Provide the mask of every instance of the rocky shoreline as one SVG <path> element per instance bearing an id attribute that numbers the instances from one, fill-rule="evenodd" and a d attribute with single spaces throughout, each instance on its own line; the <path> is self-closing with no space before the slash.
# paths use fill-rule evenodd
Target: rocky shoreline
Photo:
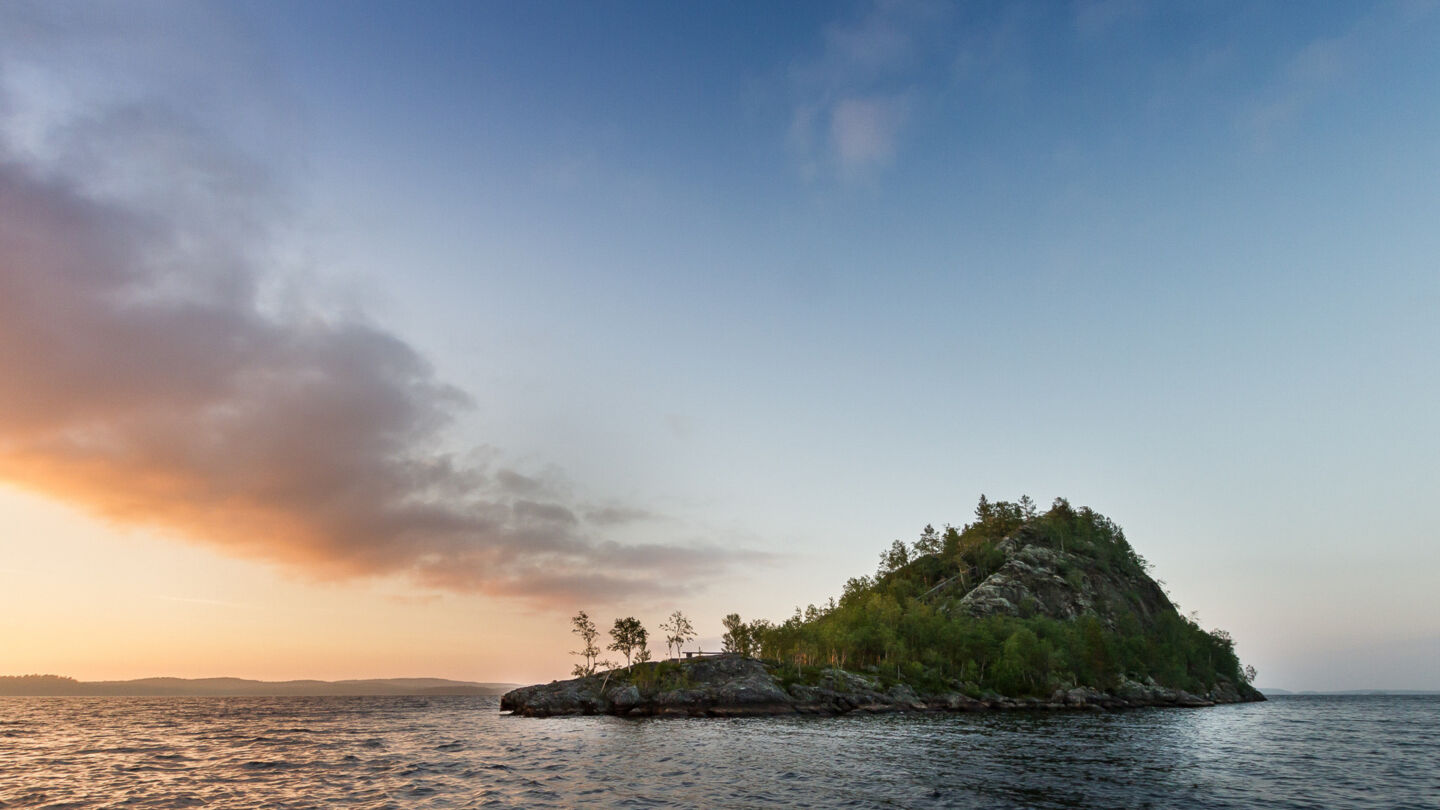
<path id="1" fill-rule="evenodd" d="M 1202 696 L 1148 682 L 1124 680 L 1112 692 L 1086 687 L 1057 690 L 1048 697 L 1006 697 L 987 693 L 974 697 L 959 691 L 922 695 L 903 683 L 884 688 L 878 679 L 838 669 L 823 670 L 812 684 L 785 678 L 787 669 L 752 658 L 728 656 L 683 662 L 640 665 L 628 673 L 623 670 L 515 689 L 502 696 L 500 710 L 527 717 L 603 714 L 634 717 L 728 717 L 797 714 L 826 715 L 922 711 L 1102 710 L 1148 707 L 1200 707 L 1265 700 L 1256 689 L 1222 681 Z"/>

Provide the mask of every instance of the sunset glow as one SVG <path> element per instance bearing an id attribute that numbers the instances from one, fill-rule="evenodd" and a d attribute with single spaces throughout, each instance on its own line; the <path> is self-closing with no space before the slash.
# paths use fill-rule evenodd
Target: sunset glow
<path id="1" fill-rule="evenodd" d="M 779 619 L 836 595 L 894 538 L 970 520 L 976 496 L 1070 498 L 1119 519 L 1185 611 L 1232 633 L 1265 682 L 1291 688 L 1440 688 L 1440 549 L 1429 504 L 1440 484 L 1440 271 L 1439 13 L 1433 4 L 1199 7 L 1164 17 L 1143 4 L 672 4 L 92 3 L 15 2 L 0 7 L 0 674 L 53 673 L 94 680 L 156 676 L 336 679 L 411 676 L 531 683 L 570 672 L 574 611 L 657 623 L 678 608 L 696 618 L 700 646 L 717 644 L 724 614 Z"/>

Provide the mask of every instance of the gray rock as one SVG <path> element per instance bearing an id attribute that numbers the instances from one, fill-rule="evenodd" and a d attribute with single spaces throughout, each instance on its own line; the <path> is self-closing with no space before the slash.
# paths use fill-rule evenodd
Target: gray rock
<path id="1" fill-rule="evenodd" d="M 716 702 L 720 704 L 740 706 L 758 704 L 777 704 L 790 702 L 790 697 L 771 677 L 762 672 L 755 675 L 722 684 L 715 690 Z"/>
<path id="2" fill-rule="evenodd" d="M 1151 697 L 1151 690 L 1144 685 L 1128 678 L 1122 678 L 1116 692 L 1118 696 L 1126 700 L 1133 701 L 1148 701 Z"/>
<path id="3" fill-rule="evenodd" d="M 606 696 L 612 708 L 618 710 L 629 710 L 641 704 L 641 696 L 637 687 L 632 685 L 618 686 L 610 689 Z"/>
<path id="4" fill-rule="evenodd" d="M 797 701 L 802 704 L 813 705 L 822 702 L 823 696 L 822 691 L 817 687 L 797 683 L 791 685 L 788 689 L 789 694 Z"/>
<path id="5" fill-rule="evenodd" d="M 1244 699 L 1234 685 L 1228 681 L 1221 680 L 1216 683 L 1206 695 L 1206 698 L 1216 703 L 1233 703 L 1242 702 Z"/>
<path id="6" fill-rule="evenodd" d="M 1063 701 L 1072 705 L 1082 706 L 1104 702 L 1106 696 L 1098 690 L 1090 687 L 1076 687 L 1065 692 Z"/>
<path id="7" fill-rule="evenodd" d="M 834 691 L 843 694 L 853 693 L 860 694 L 875 693 L 878 689 L 878 683 L 870 679 L 860 675 L 836 668 L 830 668 L 823 671 L 821 678 L 821 685 Z"/>
<path id="8" fill-rule="evenodd" d="M 914 704 L 920 702 L 918 696 L 910 686 L 903 684 L 897 684 L 885 692 L 885 697 L 892 702 L 899 704 Z"/>

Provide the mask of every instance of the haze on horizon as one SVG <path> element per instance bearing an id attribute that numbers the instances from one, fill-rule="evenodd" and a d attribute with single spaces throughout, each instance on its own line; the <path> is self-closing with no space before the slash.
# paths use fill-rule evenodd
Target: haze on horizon
<path id="1" fill-rule="evenodd" d="M 1440 550 L 1430 504 L 1440 487 L 1440 228 L 1440 3 L 1173 6 L 1130 0 L 1061 3 L 513 3 L 20 2 L 0 6 L 0 675 L 46 671 L 91 680 L 154 676 L 340 679 L 409 676 L 531 683 L 569 672 L 569 615 L 640 616 L 650 628 L 678 607 L 712 644 L 726 612 L 776 619 L 837 594 L 893 539 L 969 520 L 976 498 L 1065 497 L 1115 518 L 1184 610 L 1232 633 L 1262 685 L 1292 689 L 1440 689 Z"/>

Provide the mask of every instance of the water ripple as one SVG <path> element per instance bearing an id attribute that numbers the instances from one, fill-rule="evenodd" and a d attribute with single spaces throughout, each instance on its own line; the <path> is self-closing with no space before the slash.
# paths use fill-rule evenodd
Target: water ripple
<path id="1" fill-rule="evenodd" d="M 365 808 L 756 807 L 1254 807 L 1440 808 L 1440 697 L 1294 697 L 1243 706 L 1089 714 L 892 715 L 828 718 L 623 720 L 609 717 L 528 719 L 499 716 L 494 698 L 0 698 L 0 808 L 360 807 Z"/>

